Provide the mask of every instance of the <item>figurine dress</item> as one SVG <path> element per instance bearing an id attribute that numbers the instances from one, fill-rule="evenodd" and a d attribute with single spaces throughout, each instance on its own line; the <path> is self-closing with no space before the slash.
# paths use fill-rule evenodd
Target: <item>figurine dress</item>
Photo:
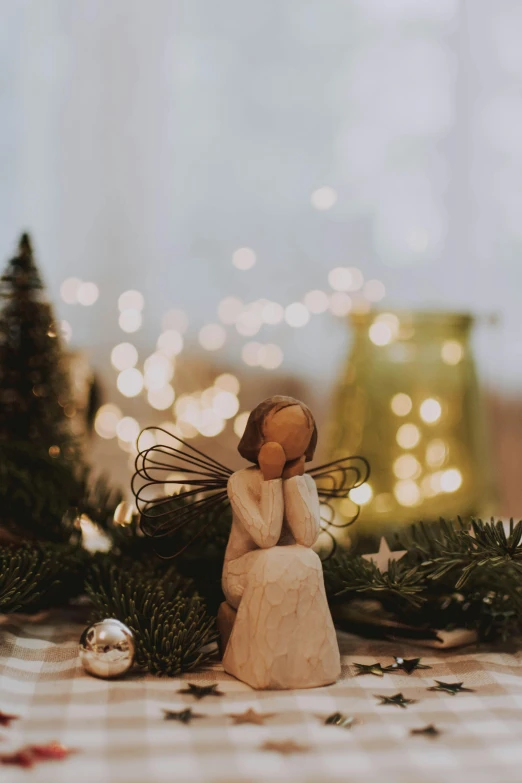
<path id="1" fill-rule="evenodd" d="M 232 528 L 225 556 L 222 583 L 228 605 L 237 611 L 232 631 L 224 653 L 223 664 L 227 672 L 256 689 L 282 689 L 319 687 L 335 682 L 340 674 L 340 657 L 335 631 L 326 598 L 321 560 L 312 549 L 320 532 L 320 508 L 315 480 L 309 475 L 264 480 L 261 470 L 256 465 L 234 473 L 228 481 L 228 494 L 233 510 Z"/>

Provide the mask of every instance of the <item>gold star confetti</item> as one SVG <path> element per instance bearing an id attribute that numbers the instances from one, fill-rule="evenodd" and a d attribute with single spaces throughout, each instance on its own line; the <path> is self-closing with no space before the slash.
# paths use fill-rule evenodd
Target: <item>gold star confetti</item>
<path id="1" fill-rule="evenodd" d="M 411 735 L 422 735 L 434 738 L 440 735 L 440 731 L 432 724 L 431 724 L 421 728 L 415 729 L 411 729 L 410 732 Z"/>
<path id="2" fill-rule="evenodd" d="M 261 750 L 276 752 L 285 755 L 289 755 L 308 751 L 308 747 L 299 744 L 290 739 L 279 741 L 267 741 L 261 746 Z"/>
<path id="3" fill-rule="evenodd" d="M 427 689 L 430 691 L 438 691 L 445 692 L 451 695 L 455 695 L 462 692 L 474 692 L 474 690 L 463 687 L 463 682 L 455 683 L 446 683 L 436 680 L 434 681 L 438 684 Z"/>
<path id="4" fill-rule="evenodd" d="M 206 686 L 202 686 L 192 683 L 188 683 L 186 688 L 179 690 L 178 693 L 191 695 L 199 700 L 207 696 L 222 696 L 225 694 L 217 690 L 218 683 Z"/>
<path id="5" fill-rule="evenodd" d="M 165 709 L 163 711 L 165 720 L 171 720 L 180 722 L 184 724 L 189 724 L 193 719 L 205 717 L 203 715 L 193 712 L 191 708 L 187 708 L 180 711 L 173 711 Z"/>
<path id="6" fill-rule="evenodd" d="M 263 714 L 258 713 L 251 708 L 242 713 L 228 715 L 232 718 L 235 725 L 247 724 L 264 725 L 264 721 L 274 715 L 265 713 Z"/>
<path id="7" fill-rule="evenodd" d="M 342 728 L 349 729 L 358 721 L 354 717 L 345 715 L 338 712 L 333 714 L 326 718 L 324 722 L 325 725 L 334 725 Z"/>
<path id="8" fill-rule="evenodd" d="M 375 698 L 381 699 L 381 705 L 392 705 L 400 707 L 404 709 L 410 704 L 414 704 L 416 700 L 406 699 L 401 692 L 391 697 L 380 695 L 375 694 Z"/>
<path id="9" fill-rule="evenodd" d="M 383 676 L 384 671 L 380 663 L 370 664 L 368 665 L 364 664 L 354 663 L 354 665 L 357 669 L 355 676 L 359 676 L 367 674 L 370 674 L 381 677 Z"/>
<path id="10" fill-rule="evenodd" d="M 401 657 L 395 656 L 395 663 L 385 668 L 385 671 L 389 672 L 396 671 L 405 671 L 408 675 L 417 669 L 431 669 L 432 667 L 420 663 L 421 658 L 404 659 Z"/>

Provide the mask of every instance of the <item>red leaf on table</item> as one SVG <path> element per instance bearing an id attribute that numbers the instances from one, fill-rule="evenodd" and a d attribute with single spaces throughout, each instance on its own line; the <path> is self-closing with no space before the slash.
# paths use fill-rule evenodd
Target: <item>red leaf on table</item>
<path id="1" fill-rule="evenodd" d="M 8 754 L 0 754 L 0 763 L 7 765 L 14 765 L 26 768 L 30 768 L 34 765 L 35 761 L 33 754 L 28 749 L 24 749 Z"/>
<path id="2" fill-rule="evenodd" d="M 4 727 L 9 727 L 12 721 L 15 720 L 19 719 L 19 716 L 13 715 L 8 714 L 4 713 L 0 710 L 0 726 Z"/>
<path id="3" fill-rule="evenodd" d="M 28 745 L 12 753 L 6 754 L 0 754 L 0 764 L 4 764 L 17 765 L 23 767 L 31 767 L 36 763 L 51 760 L 60 760 L 77 751 L 68 748 L 55 740 L 45 745 Z"/>
<path id="4" fill-rule="evenodd" d="M 44 745 L 34 745 L 28 746 L 28 750 L 32 753 L 36 760 L 60 760 L 75 752 L 75 751 L 66 747 L 58 742 L 54 741 Z"/>

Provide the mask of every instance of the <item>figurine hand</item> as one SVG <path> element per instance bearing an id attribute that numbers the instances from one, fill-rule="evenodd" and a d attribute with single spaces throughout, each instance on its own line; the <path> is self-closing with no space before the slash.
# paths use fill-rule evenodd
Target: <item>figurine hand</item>
<path id="1" fill-rule="evenodd" d="M 281 477 L 286 461 L 286 455 L 281 445 L 275 442 L 267 442 L 261 447 L 258 457 L 259 466 L 266 481 Z"/>
<path id="2" fill-rule="evenodd" d="M 288 462 L 287 462 L 284 469 L 283 474 L 283 479 L 288 479 L 295 476 L 301 476 L 304 474 L 305 464 L 305 457 L 304 455 L 296 459 Z"/>

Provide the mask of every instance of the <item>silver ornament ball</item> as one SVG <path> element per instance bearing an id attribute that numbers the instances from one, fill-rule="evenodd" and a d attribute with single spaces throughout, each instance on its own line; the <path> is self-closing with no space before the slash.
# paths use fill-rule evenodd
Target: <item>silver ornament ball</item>
<path id="1" fill-rule="evenodd" d="M 122 675 L 129 671 L 134 662 L 135 654 L 135 643 L 132 631 L 124 623 L 109 617 L 86 628 L 81 635 L 79 646 L 79 654 L 81 663 L 85 671 L 91 675 L 105 679 L 111 679 Z"/>

